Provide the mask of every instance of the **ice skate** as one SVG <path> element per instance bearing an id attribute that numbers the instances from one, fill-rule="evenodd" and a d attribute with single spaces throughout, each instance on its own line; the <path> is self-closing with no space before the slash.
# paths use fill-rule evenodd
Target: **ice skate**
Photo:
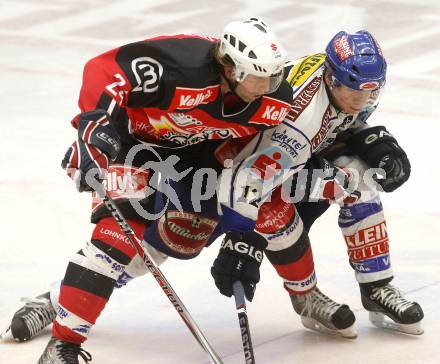
<path id="1" fill-rule="evenodd" d="M 79 364 L 78 358 L 81 357 L 87 364 L 92 358 L 90 353 L 81 348 L 80 344 L 75 344 L 62 341 L 55 338 L 51 338 L 44 352 L 40 358 L 37 364 Z"/>
<path id="2" fill-rule="evenodd" d="M 56 316 L 56 313 L 51 303 L 49 291 L 34 298 L 23 298 L 22 301 L 26 304 L 16 312 L 13 317 L 10 326 L 2 333 L 1 338 L 6 338 L 11 337 L 17 341 L 21 342 L 29 340 L 38 334 L 47 326 L 52 323 Z"/>
<path id="3" fill-rule="evenodd" d="M 341 336 L 345 338 L 353 339 L 357 337 L 357 333 L 354 327 L 355 317 L 353 313 L 347 305 L 342 305 L 335 302 L 328 297 L 316 287 L 313 290 L 303 295 L 290 295 L 294 309 L 301 317 L 302 323 L 306 328 L 327 334 Z"/>
<path id="4" fill-rule="evenodd" d="M 374 325 L 380 328 L 384 328 L 402 332 L 407 334 L 420 335 L 424 332 L 421 326 L 421 321 L 424 316 L 423 311 L 418 303 L 407 300 L 399 289 L 389 284 L 379 287 L 369 288 L 361 286 L 361 297 L 363 306 L 369 313 L 369 319 Z"/>

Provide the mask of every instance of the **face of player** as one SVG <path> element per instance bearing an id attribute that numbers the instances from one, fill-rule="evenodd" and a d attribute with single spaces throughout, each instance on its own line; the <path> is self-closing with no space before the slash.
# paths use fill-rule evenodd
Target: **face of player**
<path id="1" fill-rule="evenodd" d="M 335 86 L 331 79 L 331 76 L 325 75 L 326 83 L 330 91 L 332 97 L 332 103 L 339 109 L 346 113 L 351 114 L 356 114 L 362 110 L 366 106 L 368 102 L 373 96 L 373 91 L 354 90 L 342 84 Z"/>
<path id="2" fill-rule="evenodd" d="M 251 102 L 256 100 L 265 94 L 269 93 L 270 89 L 270 77 L 260 77 L 253 75 L 248 74 L 242 81 L 238 83 L 235 89 L 236 94 L 243 100 L 246 102 Z"/>
<path id="3" fill-rule="evenodd" d="M 236 81 L 236 76 L 233 67 L 224 66 L 225 75 L 231 83 L 236 84 L 234 92 L 244 101 L 249 103 L 256 100 L 262 96 L 276 91 L 280 85 L 284 78 L 283 72 L 269 77 L 262 77 L 250 74 L 247 74 L 244 79 L 239 82 Z"/>

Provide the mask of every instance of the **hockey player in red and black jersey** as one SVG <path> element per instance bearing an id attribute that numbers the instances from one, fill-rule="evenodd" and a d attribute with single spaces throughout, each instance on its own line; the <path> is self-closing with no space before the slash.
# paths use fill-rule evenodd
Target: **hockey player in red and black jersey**
<path id="1" fill-rule="evenodd" d="M 80 191 L 92 191 L 91 187 L 85 182 L 85 175 L 91 171 L 103 181 L 109 194 L 114 198 L 137 235 L 148 241 L 151 256 L 160 264 L 169 256 L 181 259 L 194 258 L 221 233 L 215 200 L 201 201 L 201 211 L 195 212 L 190 200 L 192 183 L 196 171 L 204 167 L 220 170 L 223 166 L 216 161 L 215 151 L 224 140 L 250 136 L 279 124 L 289 112 L 293 93 L 284 76 L 285 50 L 269 27 L 261 19 L 251 18 L 244 21 L 228 23 L 219 40 L 196 35 L 164 36 L 126 45 L 93 58 L 85 66 L 79 101 L 81 112 L 71 123 L 77 130 L 77 137 L 61 163 Z M 61 287 L 53 328 L 53 336 L 39 360 L 40 364 L 77 364 L 79 355 L 87 362 L 91 358 L 81 347 L 116 286 L 122 285 L 135 274 L 137 262 L 135 250 L 128 244 L 119 227 L 98 198 L 94 195 L 92 221 L 96 224 L 90 241 L 69 262 Z M 158 166 L 170 165 L 173 171 L 167 177 L 179 197 L 177 201 L 159 189 L 153 194 L 147 186 L 157 187 L 159 177 L 154 175 L 154 171 L 141 167 L 148 163 Z M 19 323 L 11 327 L 13 336 L 22 340 L 30 337 L 38 328 L 25 320 L 26 308 Z M 147 220 L 129 201 L 138 201 L 143 210 L 153 214 L 159 211 L 165 211 L 164 216 Z M 49 310 L 44 313 L 46 319 L 54 319 L 54 312 Z M 46 296 L 41 296 L 39 302 L 45 302 Z"/>

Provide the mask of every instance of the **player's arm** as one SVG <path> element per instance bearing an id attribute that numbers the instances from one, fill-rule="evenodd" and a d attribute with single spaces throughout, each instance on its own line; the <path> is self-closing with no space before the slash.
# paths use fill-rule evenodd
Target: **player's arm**
<path id="1" fill-rule="evenodd" d="M 373 168 L 381 168 L 384 172 L 377 181 L 382 187 L 385 192 L 392 192 L 408 180 L 411 172 L 411 165 L 405 152 L 391 133 L 383 126 L 372 126 L 360 129 L 345 141 L 359 157 L 368 163 Z"/>
<path id="2" fill-rule="evenodd" d="M 94 58 L 86 63 L 83 74 L 83 82 L 78 103 L 81 111 L 71 122 L 78 132 L 78 138 L 67 151 L 61 165 L 67 172 L 70 177 L 74 180 L 79 191 L 90 191 L 91 187 L 85 182 L 85 176 L 88 172 L 93 170 L 96 177 L 102 179 L 106 173 L 110 161 L 116 159 L 120 148 L 120 138 L 117 128 L 128 129 L 128 124 L 120 125 L 124 120 L 118 117 L 121 109 L 127 106 L 131 93 L 139 91 L 143 93 L 143 83 L 149 81 L 139 77 L 138 70 L 132 68 L 137 59 L 135 55 L 132 59 L 120 56 L 122 48 L 112 50 Z M 143 96 L 144 105 L 153 105 L 158 98 L 159 88 L 154 91 L 146 92 Z M 136 44 L 130 46 L 135 52 Z M 159 83 L 160 79 L 154 80 Z"/>
<path id="3" fill-rule="evenodd" d="M 66 153 L 62 161 L 62 166 L 74 181 L 79 192 L 93 190 L 86 182 L 85 175 L 90 171 L 95 170 L 94 175 L 103 180 L 110 161 L 117 157 L 120 147 L 120 139 L 112 120 L 116 120 L 121 107 L 125 104 L 130 87 L 124 74 L 120 69 L 115 59 L 117 50 L 113 50 L 92 59 L 86 63 L 83 73 L 83 82 L 78 103 L 81 111 L 70 123 L 78 130 L 78 138 L 71 146 Z"/>
<path id="4" fill-rule="evenodd" d="M 99 109 L 107 112 L 112 119 L 116 120 L 121 107 L 126 106 L 128 95 L 132 88 L 127 76 L 119 64 L 116 59 L 119 49 L 115 49 L 96 57 L 88 61 L 85 66 L 83 72 L 82 86 L 80 92 L 78 104 L 82 112 L 92 111 Z M 77 127 L 78 121 L 74 119 L 72 123 L 74 127 Z"/>
<path id="5" fill-rule="evenodd" d="M 404 150 L 398 143 L 395 137 L 387 130 L 385 126 L 372 126 L 366 123 L 366 119 L 371 115 L 378 105 L 374 103 L 365 113 L 361 120 L 357 121 L 354 128 L 351 129 L 349 134 L 344 138 L 344 142 L 349 145 L 356 154 L 373 168 L 382 168 L 384 172 L 377 181 L 382 187 L 385 192 L 391 192 L 403 185 L 410 178 L 411 168 L 409 160 Z"/>

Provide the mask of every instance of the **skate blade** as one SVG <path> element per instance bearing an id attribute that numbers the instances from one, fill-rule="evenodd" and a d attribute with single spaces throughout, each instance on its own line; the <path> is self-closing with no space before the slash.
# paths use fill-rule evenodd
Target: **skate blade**
<path id="1" fill-rule="evenodd" d="M 8 327 L 0 332 L 0 340 L 9 340 L 13 339 L 12 332 L 11 333 L 11 328 L 9 325 Z"/>
<path id="2" fill-rule="evenodd" d="M 353 339 L 357 338 L 357 333 L 353 325 L 345 329 L 338 330 L 336 329 L 331 329 L 325 326 L 315 319 L 311 317 L 301 316 L 301 319 L 303 326 L 317 332 L 323 333 L 328 335 L 341 337 L 349 339 Z"/>
<path id="3" fill-rule="evenodd" d="M 414 335 L 423 335 L 424 331 L 421 326 L 421 322 L 420 321 L 416 323 L 412 324 L 401 324 L 393 321 L 381 313 L 375 312 L 369 312 L 369 318 L 372 323 L 377 327 L 400 332 L 407 334 Z"/>

